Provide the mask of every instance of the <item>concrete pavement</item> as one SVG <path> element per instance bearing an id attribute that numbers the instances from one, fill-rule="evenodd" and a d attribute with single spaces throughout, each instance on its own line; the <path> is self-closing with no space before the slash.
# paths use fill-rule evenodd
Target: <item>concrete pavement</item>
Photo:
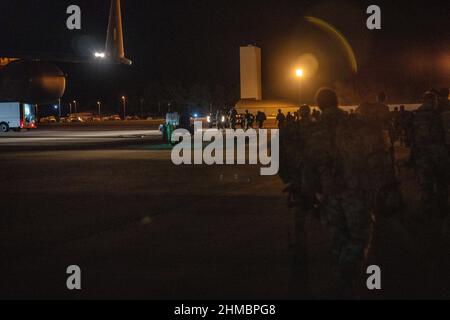
<path id="1" fill-rule="evenodd" d="M 282 184 L 278 177 L 261 177 L 257 166 L 174 166 L 170 160 L 170 149 L 153 141 L 137 143 L 131 139 L 122 144 L 70 145 L 64 150 L 54 150 L 38 145 L 35 150 L 8 149 L 0 144 L 0 275 L 0 298 L 69 298 L 226 299 L 275 299 L 292 298 L 292 250 L 294 217 L 292 211 L 287 208 Z M 448 298 L 448 287 L 445 281 L 448 271 L 443 268 L 446 248 L 437 235 L 439 226 L 420 223 L 416 218 L 417 190 L 412 172 L 404 167 L 401 174 L 408 209 L 393 219 L 379 218 L 370 263 L 381 265 L 383 272 L 383 292 L 362 292 L 365 298 Z M 309 283 L 314 298 L 329 298 L 333 289 L 327 233 L 320 222 L 312 218 L 307 221 L 307 243 L 310 268 Z M 83 290 L 77 293 L 66 290 L 66 267 L 73 264 L 81 266 L 83 274 Z"/>

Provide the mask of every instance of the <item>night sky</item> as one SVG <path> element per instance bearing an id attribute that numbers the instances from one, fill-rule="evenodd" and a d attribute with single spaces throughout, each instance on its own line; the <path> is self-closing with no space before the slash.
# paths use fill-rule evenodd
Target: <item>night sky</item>
<path id="1" fill-rule="evenodd" d="M 420 88 L 428 85 L 448 85 L 450 70 L 450 49 L 449 44 L 450 26 L 448 1 L 431 0 L 427 1 L 346 1 L 264 0 L 254 1 L 190 0 L 186 1 L 154 0 L 122 0 L 126 54 L 135 64 L 130 68 L 119 66 L 60 65 L 69 76 L 66 99 L 76 97 L 81 100 L 114 99 L 123 94 L 138 97 L 151 82 L 178 83 L 188 85 L 223 86 L 227 92 L 236 93 L 239 87 L 239 46 L 252 43 L 263 49 L 263 68 L 264 96 L 272 98 L 295 98 L 295 86 L 288 76 L 292 63 L 301 53 L 313 53 L 320 60 L 320 70 L 308 89 L 312 92 L 321 85 L 334 85 L 338 81 L 371 81 L 380 86 L 399 86 L 398 91 L 405 90 L 400 84 L 407 83 Z M 49 52 L 64 52 L 82 54 L 104 46 L 110 0 L 69 1 L 59 0 L 0 0 L 0 27 L 2 31 L 0 50 L 25 50 Z M 302 19 L 305 15 L 315 16 L 332 24 L 344 34 L 354 49 L 360 68 L 360 76 L 351 78 L 348 65 L 338 44 Z M 369 31 L 366 27 L 366 7 L 371 4 L 379 4 L 382 9 L 382 31 Z M 82 7 L 82 31 L 66 30 L 66 7 L 72 3 Z"/>

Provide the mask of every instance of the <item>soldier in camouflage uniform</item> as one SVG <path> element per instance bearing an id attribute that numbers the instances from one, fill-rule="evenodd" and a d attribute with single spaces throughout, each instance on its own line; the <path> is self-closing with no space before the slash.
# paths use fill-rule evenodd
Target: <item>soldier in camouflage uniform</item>
<path id="1" fill-rule="evenodd" d="M 442 119 L 442 114 L 438 108 L 438 103 L 437 96 L 433 93 L 429 92 L 424 95 L 423 104 L 415 113 L 413 127 L 414 131 L 413 136 L 413 144 L 411 158 L 415 168 L 420 188 L 422 213 L 424 217 L 433 218 L 433 216 L 442 217 L 448 215 L 448 185 L 450 177 L 449 172 L 450 164 L 448 150 L 446 149 L 445 130 Z"/>
<path id="2" fill-rule="evenodd" d="M 304 209 L 311 205 L 311 199 L 308 200 L 309 205 L 306 205 L 306 201 L 302 201 L 303 197 L 309 197 L 315 193 L 310 191 L 313 183 L 309 173 L 310 168 L 308 167 L 307 156 L 306 143 L 310 140 L 309 136 L 314 123 L 311 118 L 311 108 L 304 104 L 300 109 L 299 116 L 299 120 L 295 122 L 291 121 L 286 122 L 280 131 L 280 144 L 282 163 L 280 170 L 280 175 L 282 179 L 288 186 L 286 190 L 289 194 L 290 204 L 294 207 L 298 206 Z"/>
<path id="3" fill-rule="evenodd" d="M 377 103 L 363 103 L 357 108 L 356 113 L 359 114 L 365 114 L 372 123 L 377 125 L 385 129 L 390 128 L 391 118 L 389 107 L 385 104 L 386 98 L 386 93 L 381 93 L 377 95 Z"/>
<path id="4" fill-rule="evenodd" d="M 439 91 L 438 104 L 438 111 L 439 113 L 450 112 L 450 107 L 449 94 L 450 96 L 449 89 L 447 88 L 443 88 Z"/>
<path id="5" fill-rule="evenodd" d="M 317 198 L 321 200 L 321 211 L 323 220 L 327 224 L 331 237 L 331 243 L 335 266 L 339 297 L 353 297 L 355 281 L 360 280 L 361 272 L 371 244 L 373 230 L 374 216 L 377 209 L 387 211 L 397 209 L 400 197 L 393 168 L 389 147 L 385 142 L 381 126 L 353 117 L 347 117 L 338 107 L 338 100 L 335 92 L 330 89 L 321 89 L 317 95 L 317 102 L 322 111 L 322 119 L 312 128 L 309 141 L 305 144 L 307 162 L 318 179 L 319 187 Z"/>
<path id="6" fill-rule="evenodd" d="M 285 127 L 281 130 L 282 142 L 283 147 L 286 152 L 286 164 L 284 167 L 288 170 L 287 177 L 284 182 L 289 185 L 287 189 L 291 205 L 302 213 L 297 216 L 303 221 L 307 214 L 314 206 L 315 188 L 317 184 L 314 180 L 308 161 L 308 151 L 306 145 L 310 139 L 310 135 L 313 124 L 311 117 L 311 108 L 304 104 L 300 109 L 299 114 L 299 118 L 297 122 L 291 121 L 286 122 Z"/>
<path id="7" fill-rule="evenodd" d="M 450 107 L 449 94 L 449 90 L 448 88 L 444 88 L 440 90 L 439 95 L 439 103 L 438 110 L 441 116 L 445 133 L 445 139 L 446 145 L 450 156 Z"/>
<path id="8" fill-rule="evenodd" d="M 298 121 L 286 121 L 280 130 L 280 177 L 287 186 L 284 191 L 288 194 L 288 201 L 289 207 L 294 209 L 295 231 L 295 242 L 293 248 L 291 291 L 292 296 L 296 298 L 310 298 L 310 294 L 308 284 L 308 272 L 305 223 L 307 217 L 315 207 L 314 199 L 315 195 L 314 188 L 310 186 L 310 177 L 305 156 L 305 142 L 308 138 L 311 124 L 311 108 L 305 105 L 300 108 L 299 117 Z"/>
<path id="9" fill-rule="evenodd" d="M 444 130 L 445 130 L 445 141 L 449 159 L 450 157 L 450 113 L 449 88 L 442 88 L 439 93 L 439 112 L 440 112 Z M 445 247 L 449 253 L 450 251 L 450 215 L 447 214 L 446 220 L 444 224 L 442 236 L 444 241 L 444 249 Z M 450 254 L 443 258 L 443 265 L 442 270 L 450 270 Z M 450 278 L 443 282 L 443 288 L 450 288 Z M 448 176 L 447 181 L 450 179 L 450 175 L 447 171 Z M 447 295 L 447 298 L 450 298 L 450 291 Z M 447 210 L 449 210 L 448 207 L 448 202 L 447 205 Z M 449 167 L 446 168 L 449 170 Z"/>
<path id="10" fill-rule="evenodd" d="M 331 235 L 331 247 L 333 255 L 339 298 L 352 298 L 355 281 L 359 280 L 371 242 L 373 229 L 373 214 L 377 208 L 387 211 L 398 203 L 398 191 L 389 148 L 383 138 L 382 128 L 362 119 L 345 115 L 338 107 L 338 100 L 334 91 L 324 88 L 317 93 L 317 102 L 322 112 L 320 121 L 301 120 L 296 127 L 286 128 L 281 134 L 281 143 L 283 152 L 285 181 L 289 186 L 290 197 L 298 210 L 299 222 L 304 225 L 304 217 L 319 206 L 322 218 Z"/>
<path id="11" fill-rule="evenodd" d="M 370 242 L 371 228 L 371 217 L 367 207 L 367 202 L 363 191 L 345 181 L 345 177 L 339 155 L 337 135 L 340 130 L 347 125 L 348 118 L 338 107 L 338 100 L 335 92 L 330 89 L 321 89 L 317 95 L 317 102 L 322 112 L 321 120 L 316 123 L 305 146 L 310 170 L 317 176 L 319 187 L 316 196 L 321 202 L 321 209 L 322 219 L 326 224 L 331 237 L 331 247 L 334 260 L 334 264 L 339 295 L 344 298 L 350 298 L 353 294 L 353 283 L 360 273 L 364 256 L 364 252 Z"/>

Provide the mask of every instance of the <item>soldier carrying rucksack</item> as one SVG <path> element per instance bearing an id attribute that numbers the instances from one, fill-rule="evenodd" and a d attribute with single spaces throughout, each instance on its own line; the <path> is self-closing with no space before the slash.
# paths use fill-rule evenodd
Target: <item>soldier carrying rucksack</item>
<path id="1" fill-rule="evenodd" d="M 367 122 L 362 119 L 346 116 L 338 107 L 338 100 L 336 94 L 332 89 L 320 89 L 317 95 L 317 102 L 322 112 L 321 120 L 314 123 L 305 142 L 306 158 L 305 164 L 316 178 L 309 184 L 315 188 L 316 197 L 320 202 L 320 206 L 322 218 L 327 225 L 331 236 L 332 253 L 334 258 L 339 297 L 353 297 L 355 283 L 360 279 L 371 242 L 374 222 L 373 217 L 376 212 L 390 214 L 401 209 L 402 199 L 396 178 L 393 162 L 389 147 L 384 141 L 382 128 L 377 124 Z"/>
<path id="2" fill-rule="evenodd" d="M 444 127 L 443 115 L 438 108 L 438 100 L 436 94 L 428 91 L 423 98 L 423 104 L 415 113 L 413 124 L 413 143 L 411 155 L 411 161 L 414 166 L 418 180 L 421 197 L 421 205 L 422 215 L 430 219 L 436 216 L 439 218 L 448 215 L 448 186 L 450 177 L 449 173 L 450 163 L 449 156 L 446 144 L 446 130 Z"/>

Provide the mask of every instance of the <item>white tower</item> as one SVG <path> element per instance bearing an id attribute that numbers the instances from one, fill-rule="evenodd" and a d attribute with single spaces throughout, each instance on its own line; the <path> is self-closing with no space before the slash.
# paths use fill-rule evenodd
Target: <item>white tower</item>
<path id="1" fill-rule="evenodd" d="M 240 63 L 241 85 L 241 99 L 247 99 L 262 100 L 261 61 L 261 49 L 252 45 L 240 48 Z"/>

